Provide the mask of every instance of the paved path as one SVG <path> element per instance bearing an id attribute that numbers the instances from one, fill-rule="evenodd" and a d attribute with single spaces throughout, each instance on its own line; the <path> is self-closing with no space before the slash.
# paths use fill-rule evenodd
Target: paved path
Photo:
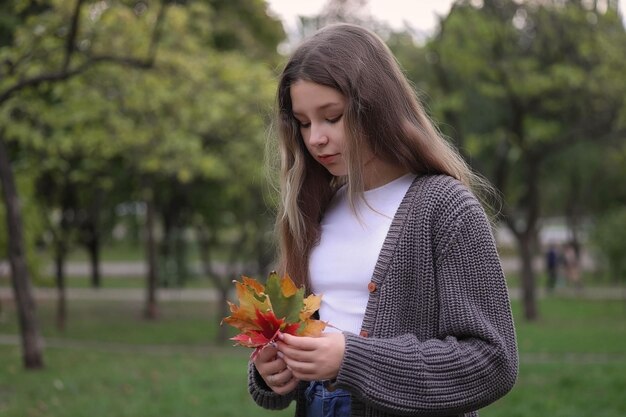
<path id="1" fill-rule="evenodd" d="M 66 293 L 68 300 L 90 300 L 113 301 L 143 301 L 146 297 L 146 290 L 138 288 L 103 288 L 99 289 L 83 288 L 67 288 Z M 219 295 L 217 291 L 213 289 L 195 289 L 185 288 L 183 289 L 158 289 L 157 296 L 159 301 L 200 301 L 213 302 L 219 300 Z M 57 300 L 57 293 L 56 289 L 50 288 L 35 288 L 34 295 L 37 300 Z M 0 289 L 0 300 L 13 298 L 12 288 L 4 287 Z"/>
<path id="2" fill-rule="evenodd" d="M 114 262 L 108 261 L 101 263 L 101 273 L 105 278 L 114 277 L 144 277 L 147 273 L 147 267 L 145 262 L 137 261 L 126 261 Z M 70 262 L 65 265 L 65 271 L 67 276 L 90 276 L 91 273 L 90 264 L 86 262 Z M 506 273 L 513 272 L 518 272 L 520 269 L 520 259 L 516 257 L 502 257 L 501 260 L 503 268 Z M 594 269 L 594 264 L 592 258 L 585 252 L 582 259 L 582 268 L 585 270 Z M 0 261 L 0 277 L 9 276 L 10 271 L 9 264 L 5 261 Z M 534 259 L 534 265 L 535 271 L 543 271 L 544 265 L 544 261 L 542 257 L 538 257 Z M 201 274 L 202 270 L 200 263 L 195 263 L 190 266 L 191 272 Z M 215 265 L 214 269 L 218 272 L 226 270 L 224 265 L 220 263 Z M 45 269 L 45 273 L 52 276 L 54 273 L 53 266 L 51 265 Z"/>
<path id="3" fill-rule="evenodd" d="M 137 288 L 103 288 L 99 289 L 83 288 L 68 288 L 66 293 L 68 300 L 90 300 L 113 301 L 145 301 L 146 294 L 145 289 Z M 554 293 L 561 297 L 567 297 L 597 300 L 626 300 L 626 288 L 622 289 L 611 287 L 588 287 L 581 290 L 570 288 L 559 288 Z M 174 301 L 214 302 L 220 299 L 217 291 L 213 289 L 202 289 L 184 288 L 182 289 L 159 289 L 157 293 L 158 300 L 163 302 Z M 58 296 L 55 288 L 35 288 L 34 295 L 37 300 L 55 300 Z M 13 298 L 12 288 L 0 287 L 0 300 L 8 300 Z M 509 291 L 511 299 L 521 299 L 521 289 L 512 287 Z M 537 297 L 542 298 L 548 296 L 543 289 L 538 289 Z"/>

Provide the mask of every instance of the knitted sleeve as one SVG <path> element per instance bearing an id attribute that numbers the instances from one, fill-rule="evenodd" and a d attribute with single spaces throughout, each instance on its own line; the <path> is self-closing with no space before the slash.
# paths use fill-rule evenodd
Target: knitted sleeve
<path id="1" fill-rule="evenodd" d="M 517 349 L 507 289 L 489 223 L 480 205 L 476 203 L 450 210 L 454 214 L 446 219 L 445 232 L 438 233 L 441 239 L 434 247 L 434 276 L 438 309 L 429 313 L 436 324 L 434 337 L 424 339 L 411 332 L 390 338 L 364 337 L 346 333 L 346 350 L 337 380 L 339 386 L 349 389 L 360 401 L 384 413 L 396 415 L 455 415 L 476 410 L 496 400 L 508 392 L 514 386 L 518 369 Z"/>
<path id="2" fill-rule="evenodd" d="M 260 406 L 267 409 L 278 410 L 287 408 L 295 397 L 295 391 L 286 395 L 279 395 L 272 391 L 265 383 L 252 362 L 250 362 L 248 366 L 248 390 L 255 402 Z"/>

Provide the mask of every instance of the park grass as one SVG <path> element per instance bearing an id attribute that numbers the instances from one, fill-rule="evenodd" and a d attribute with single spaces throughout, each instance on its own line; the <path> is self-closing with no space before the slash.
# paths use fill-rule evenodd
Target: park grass
<path id="1" fill-rule="evenodd" d="M 626 399 L 623 395 L 626 391 L 626 359 L 623 354 L 619 359 L 600 361 L 589 361 L 582 358 L 578 361 L 566 362 L 556 360 L 544 363 L 527 363 L 523 358 L 517 383 L 513 390 L 501 400 L 481 410 L 481 417 L 529 417 L 540 416 L 563 417 L 617 417 L 626 415 Z"/>
<path id="2" fill-rule="evenodd" d="M 146 323 L 141 317 L 141 303 L 119 302 L 71 302 L 67 331 L 63 335 L 54 329 L 54 302 L 46 301 L 38 306 L 43 332 L 50 343 L 45 355 L 46 370 L 29 373 L 21 369 L 18 349 L 14 346 L 0 346 L 0 415 L 8 417 L 37 416 L 190 416 L 291 416 L 294 408 L 280 412 L 268 412 L 257 407 L 247 395 L 245 370 L 249 350 L 242 348 L 218 347 L 213 344 L 219 321 L 211 305 L 191 302 L 161 303 L 161 320 Z M 511 416 L 616 417 L 626 415 L 626 310 L 622 301 L 595 301 L 554 297 L 540 300 L 541 319 L 533 324 L 522 321 L 519 302 L 513 303 L 521 360 L 520 374 L 515 389 L 504 398 L 481 411 L 482 417 Z M 0 335 L 17 334 L 16 319 L 11 305 L 4 301 L 0 327 Z"/>
<path id="3" fill-rule="evenodd" d="M 513 302 L 520 359 L 520 371 L 516 386 L 506 397 L 481 411 L 481 417 L 505 416 L 510 417 L 540 416 L 567 417 L 589 416 L 616 417 L 626 415 L 626 306 L 622 300 L 599 301 L 552 297 L 539 301 L 541 316 L 537 322 L 529 323 L 522 319 L 521 303 Z"/>
<path id="4" fill-rule="evenodd" d="M 100 288 L 130 288 L 146 288 L 146 278 L 141 276 L 118 276 L 116 277 L 105 277 L 101 280 L 101 284 Z M 70 276 L 65 277 L 66 288 L 92 288 L 91 278 L 86 276 Z M 35 286 L 39 288 L 56 288 L 55 277 L 51 276 L 38 276 L 34 281 Z"/>
<path id="5" fill-rule="evenodd" d="M 586 270 L 581 272 L 581 280 L 583 288 L 612 287 L 617 287 L 625 285 L 612 278 L 606 271 L 600 270 Z M 516 271 L 507 271 L 505 275 L 508 288 L 522 288 L 522 282 L 520 274 Z M 538 291 L 542 292 L 546 291 L 548 277 L 544 270 L 537 270 L 535 278 Z M 565 277 L 559 275 L 555 291 L 556 295 L 564 290 L 574 289 L 573 285 L 566 282 Z M 626 298 L 626 289 L 623 289 L 625 296 Z"/>
<path id="6" fill-rule="evenodd" d="M 216 306 L 212 303 L 188 302 L 164 302 L 159 304 L 159 319 L 146 321 L 143 317 L 143 303 L 123 301 L 68 301 L 68 317 L 65 330 L 61 332 L 56 326 L 54 301 L 39 301 L 39 318 L 43 335 L 48 338 L 87 341 L 95 341 L 103 343 L 122 343 L 134 345 L 179 345 L 192 347 L 197 346 L 209 346 L 214 343 L 220 320 L 216 318 Z M 8 310 L 6 318 L 0 324 L 0 334 L 18 334 L 17 321 L 12 312 Z"/>
<path id="7" fill-rule="evenodd" d="M 541 355 L 546 354 L 564 354 L 568 353 L 583 354 L 622 354 L 626 357 L 626 303 L 622 300 L 585 300 L 578 298 L 548 297 L 538 301 L 538 305 L 540 317 L 537 322 L 529 322 L 522 319 L 522 309 L 521 302 L 513 302 L 512 306 L 516 324 L 519 352 L 523 354 Z"/>
<path id="8" fill-rule="evenodd" d="M 289 410 L 278 413 L 265 411 L 256 406 L 246 391 L 246 373 L 247 353 L 231 349 L 213 350 L 207 353 L 177 353 L 165 355 L 155 353 L 111 352 L 92 351 L 84 349 L 73 350 L 52 348 L 46 351 L 46 369 L 39 372 L 25 372 L 18 368 L 19 356 L 16 347 L 0 347 L 0 415 L 8 417 L 68 417 L 79 416 L 102 417 L 201 416 L 230 417 L 253 416 L 291 416 L 293 411 Z"/>
<path id="9" fill-rule="evenodd" d="M 112 242 L 108 242 L 101 247 L 100 256 L 101 261 L 112 261 L 110 262 L 143 260 L 145 257 L 145 248 L 140 242 L 124 241 L 116 241 Z M 69 250 L 67 257 L 67 262 L 89 262 L 89 253 L 82 247 L 72 246 Z M 49 263 L 53 263 L 54 259 L 54 253 L 52 248 L 48 247 L 38 252 L 38 256 L 43 260 Z M 190 258 L 197 259 L 197 255 L 192 244 L 189 248 L 194 252 L 190 254 Z"/>

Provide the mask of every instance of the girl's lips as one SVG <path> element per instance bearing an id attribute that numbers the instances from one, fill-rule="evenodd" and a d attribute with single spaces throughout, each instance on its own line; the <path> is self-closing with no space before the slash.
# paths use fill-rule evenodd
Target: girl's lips
<path id="1" fill-rule="evenodd" d="M 339 156 L 339 154 L 329 154 L 327 155 L 320 155 L 318 156 L 318 160 L 323 164 L 328 164 L 334 162 Z"/>

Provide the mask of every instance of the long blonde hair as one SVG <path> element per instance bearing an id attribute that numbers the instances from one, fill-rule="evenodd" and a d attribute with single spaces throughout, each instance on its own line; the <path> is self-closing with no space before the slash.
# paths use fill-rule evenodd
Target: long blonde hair
<path id="1" fill-rule="evenodd" d="M 375 156 L 415 174 L 446 174 L 456 178 L 469 187 L 482 182 L 471 170 L 459 154 L 442 136 L 430 120 L 392 53 L 383 41 L 369 30 L 350 24 L 335 24 L 322 29 L 301 44 L 291 56 L 280 77 L 277 94 L 277 118 L 276 123 L 280 153 L 280 201 L 276 225 L 279 242 L 279 268 L 290 275 L 296 283 L 308 285 L 308 260 L 310 251 L 319 239 L 321 218 L 338 185 L 347 183 L 349 200 L 353 208 L 355 200 L 363 196 L 363 180 L 362 153 L 365 148 L 371 150 Z M 347 103 L 343 114 L 346 139 L 344 155 L 348 169 L 347 178 L 336 178 L 310 156 L 303 141 L 297 120 L 293 117 L 290 88 L 297 80 L 306 80 L 335 89 L 345 97 Z"/>

